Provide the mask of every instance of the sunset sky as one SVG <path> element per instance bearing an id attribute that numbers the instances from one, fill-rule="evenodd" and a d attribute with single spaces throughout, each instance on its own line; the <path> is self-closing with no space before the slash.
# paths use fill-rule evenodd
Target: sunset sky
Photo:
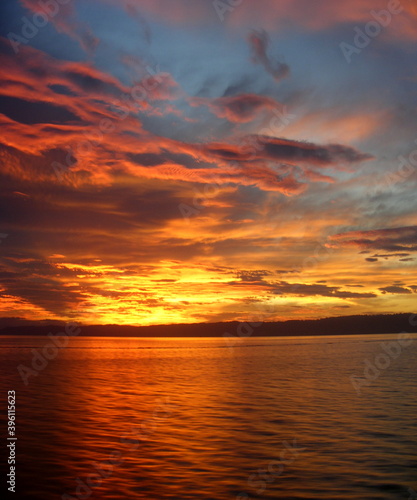
<path id="1" fill-rule="evenodd" d="M 411 0 L 242 0 L 1 0 L 0 77 L 0 201 L 1 316 L 137 325 L 261 319 L 305 319 L 354 314 L 412 312 L 417 298 L 417 3 Z"/>

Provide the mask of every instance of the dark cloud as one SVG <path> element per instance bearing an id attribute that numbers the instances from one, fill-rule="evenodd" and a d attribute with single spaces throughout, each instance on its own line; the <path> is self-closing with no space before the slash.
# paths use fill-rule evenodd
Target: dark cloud
<path id="1" fill-rule="evenodd" d="M 372 155 L 362 153 L 351 147 L 336 144 L 326 145 L 317 145 L 312 143 L 271 137 L 267 136 L 252 135 L 244 137 L 241 142 L 242 146 L 237 146 L 232 144 L 210 143 L 203 147 L 203 151 L 215 157 L 223 159 L 244 162 L 254 161 L 259 159 L 284 162 L 292 164 L 326 166 L 336 166 L 342 164 L 351 164 L 371 159 Z"/>
<path id="2" fill-rule="evenodd" d="M 128 153 L 127 156 L 130 160 L 140 165 L 148 166 L 150 167 L 160 165 L 166 163 L 166 156 L 162 153 L 163 154 L 151 153 Z"/>
<path id="3" fill-rule="evenodd" d="M 159 153 L 127 153 L 127 157 L 132 161 L 140 165 L 151 167 L 162 165 L 169 163 L 179 164 L 191 169 L 194 168 L 199 168 L 204 165 L 202 165 L 195 160 L 192 156 L 186 154 L 163 150 Z"/>
<path id="4" fill-rule="evenodd" d="M 56 184 L 59 179 L 58 175 L 66 174 L 67 180 L 75 179 L 75 175 L 70 175 L 70 171 L 73 166 L 77 164 L 77 160 L 72 154 L 70 150 L 66 150 L 58 147 L 45 150 L 38 154 L 30 154 L 0 143 L 0 160 L 2 160 L 2 175 L 10 178 L 14 178 L 16 182 L 25 184 L 26 181 L 31 181 L 36 183 L 45 182 Z M 88 173 L 84 173 L 84 181 L 86 174 Z M 78 172 L 77 176 L 81 175 Z"/>
<path id="5" fill-rule="evenodd" d="M 271 272 L 266 270 L 254 270 L 252 271 L 239 271 L 236 273 L 236 277 L 240 279 L 243 282 L 259 282 L 263 281 L 263 278 L 267 276 L 271 275 Z"/>
<path id="6" fill-rule="evenodd" d="M 293 141 L 282 139 L 277 139 L 266 137 L 261 137 L 262 142 L 265 146 L 265 150 L 269 157 L 289 161 L 310 162 L 321 165 L 327 165 L 336 164 L 340 162 L 345 163 L 354 163 L 371 159 L 371 155 L 366 154 L 359 152 L 351 147 L 335 144 L 324 146 L 320 146 L 312 143 Z"/>
<path id="7" fill-rule="evenodd" d="M 267 53 L 269 42 L 269 35 L 265 30 L 259 31 L 253 30 L 251 34 L 249 35 L 248 40 L 252 50 L 252 56 L 254 62 L 262 64 L 266 71 L 272 75 L 277 82 L 289 76 L 290 72 L 290 69 L 288 65 L 278 60 L 273 61 L 268 55 Z"/>
<path id="8" fill-rule="evenodd" d="M 45 102 L 33 102 L 9 96 L 0 95 L 0 106 L 1 112 L 13 120 L 21 123 L 30 125 L 38 123 L 61 123 L 80 122 L 80 118 L 66 108 Z"/>
<path id="9" fill-rule="evenodd" d="M 63 72 L 63 76 L 70 82 L 80 91 L 88 93 L 94 93 L 108 95 L 120 95 L 120 89 L 115 88 L 115 86 L 109 82 L 103 81 L 103 79 L 98 76 L 98 72 L 93 72 L 81 65 L 74 65 L 71 69 Z"/>
<path id="10" fill-rule="evenodd" d="M 405 227 L 390 228 L 365 231 L 352 231 L 331 236 L 330 239 L 335 246 L 352 246 L 377 250 L 383 250 L 389 252 L 407 252 L 405 255 L 409 255 L 409 252 L 417 252 L 417 226 L 403 226 Z M 396 253 L 397 256 L 402 255 L 402 253 Z M 389 255 L 393 256 L 394 254 Z"/>
<path id="11" fill-rule="evenodd" d="M 373 293 L 362 293 L 340 290 L 340 287 L 330 286 L 318 283 L 313 284 L 295 283 L 290 283 L 282 281 L 274 285 L 273 294 L 284 294 L 300 296 L 319 296 L 339 298 L 347 299 L 352 298 L 373 298 L 377 295 Z"/>
<path id="12" fill-rule="evenodd" d="M 394 286 L 388 286 L 380 288 L 380 289 L 383 293 L 398 294 L 411 294 L 412 292 L 410 289 L 399 286 L 392 285 Z"/>
<path id="13" fill-rule="evenodd" d="M 253 87 L 256 80 L 252 75 L 243 75 L 237 81 L 228 83 L 227 86 L 223 92 L 223 97 L 232 97 L 240 94 L 244 92 Z M 203 90 L 207 92 L 212 88 L 212 83 L 206 86 Z"/>
<path id="14" fill-rule="evenodd" d="M 201 98 L 193 98 L 189 101 L 192 106 L 206 105 L 212 113 L 221 118 L 225 118 L 232 122 L 243 123 L 251 121 L 257 117 L 261 111 L 277 108 L 281 105 L 270 97 L 253 94 L 243 94 L 234 96 L 213 99 Z"/>
<path id="15" fill-rule="evenodd" d="M 377 257 L 387 259 L 391 257 L 406 257 L 410 255 L 409 253 L 399 252 L 401 253 L 396 253 L 380 254 L 376 254 L 372 257 Z"/>
<path id="16" fill-rule="evenodd" d="M 71 96 L 75 96 L 76 94 L 67 87 L 67 86 L 59 84 L 52 84 L 48 87 L 56 93 L 62 95 Z"/>
<path id="17" fill-rule="evenodd" d="M 63 283 L 59 270 L 46 261 L 39 259 L 34 254 L 33 258 L 28 258 L 28 252 L 23 260 L 18 260 L 4 259 L 2 265 L 0 265 L 0 282 L 5 291 L 0 292 L 0 296 L 5 297 L 13 296 L 24 300 L 51 313 L 57 314 L 62 313 L 62 311 L 74 309 L 76 304 L 82 300 L 84 294 L 79 290 L 72 290 Z"/>
<path id="18" fill-rule="evenodd" d="M 76 243 L 81 246 L 83 240 L 87 243 L 94 233 L 111 234 L 119 236 L 125 234 L 128 238 L 129 232 L 150 226 L 155 228 L 163 226 L 170 220 L 183 217 L 178 209 L 179 200 L 173 191 L 163 189 L 145 190 L 139 187 L 135 190 L 131 188 L 116 186 L 111 186 L 98 190 L 93 186 L 89 189 L 78 190 L 65 185 L 51 183 L 31 190 L 29 183 L 21 184 L 22 190 L 31 192 L 31 196 L 27 197 L 18 196 L 3 191 L 0 201 L 0 223 L 4 224 L 12 220 L 15 228 L 35 232 L 51 232 L 50 239 L 54 240 L 59 233 L 64 242 L 71 239 L 71 234 L 78 234 L 84 236 Z"/>

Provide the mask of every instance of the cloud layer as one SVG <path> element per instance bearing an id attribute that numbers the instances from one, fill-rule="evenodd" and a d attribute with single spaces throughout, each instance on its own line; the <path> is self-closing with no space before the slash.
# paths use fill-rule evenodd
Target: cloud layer
<path id="1" fill-rule="evenodd" d="M 245 320 L 267 308 L 269 319 L 303 318 L 379 312 L 403 312 L 413 308 L 417 246 L 415 140 L 417 122 L 414 62 L 416 8 L 405 2 L 401 13 L 348 65 L 339 48 L 341 41 L 352 43 L 355 25 L 363 27 L 387 4 L 379 0 L 330 2 L 268 1 L 262 9 L 250 1 L 226 10 L 221 18 L 212 3 L 183 0 L 99 0 L 88 8 L 79 0 L 63 5 L 35 35 L 12 45 L 9 33 L 23 36 L 22 17 L 32 20 L 42 7 L 36 0 L 10 1 L 0 36 L 1 83 L 0 88 L 0 263 L 2 314 L 31 319 L 143 324 L 200 321 Z"/>

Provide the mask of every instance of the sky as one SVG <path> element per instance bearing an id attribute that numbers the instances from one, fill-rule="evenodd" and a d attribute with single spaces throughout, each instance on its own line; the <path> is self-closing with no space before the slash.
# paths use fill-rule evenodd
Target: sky
<path id="1" fill-rule="evenodd" d="M 408 0 L 136 0 L 2 0 L 0 28 L 0 205 L 0 315 L 30 319 L 141 325 L 225 321 L 308 319 L 356 314 L 413 312 L 417 290 L 417 56 L 417 3 Z"/>

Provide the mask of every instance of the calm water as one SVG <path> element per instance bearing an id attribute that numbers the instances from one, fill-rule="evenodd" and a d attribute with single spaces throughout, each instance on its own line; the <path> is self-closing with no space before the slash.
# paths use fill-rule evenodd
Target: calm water
<path id="1" fill-rule="evenodd" d="M 247 338 L 231 350 L 223 339 L 167 339 L 71 338 L 68 345 L 25 385 L 17 371 L 17 365 L 31 366 L 33 348 L 41 349 L 48 341 L 44 338 L 26 337 L 20 338 L 0 337 L 2 376 L 0 382 L 4 401 L 8 390 L 15 390 L 17 397 L 17 493 L 9 497 L 42 500 L 67 498 L 126 499 L 200 499 L 211 500 L 278 499 L 351 500 L 416 499 L 417 483 L 417 337 L 412 344 L 401 349 L 396 358 L 384 356 L 381 343 L 396 340 L 398 335 L 288 338 Z M 382 369 L 357 393 L 350 380 L 352 374 L 362 378 L 366 359 L 373 364 L 377 360 Z"/>

